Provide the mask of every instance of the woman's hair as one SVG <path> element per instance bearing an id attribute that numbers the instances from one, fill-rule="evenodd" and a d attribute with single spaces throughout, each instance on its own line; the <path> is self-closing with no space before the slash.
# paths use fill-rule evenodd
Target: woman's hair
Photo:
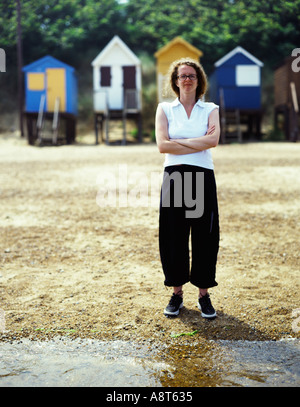
<path id="1" fill-rule="evenodd" d="M 198 85 L 196 89 L 196 100 L 203 97 L 206 92 L 207 88 L 207 77 L 201 64 L 195 60 L 190 58 L 181 58 L 181 59 L 174 61 L 171 65 L 169 69 L 169 76 L 170 80 L 169 84 L 177 96 L 180 97 L 180 90 L 176 84 L 178 77 L 178 70 L 180 66 L 185 65 L 189 66 L 194 68 L 196 72 L 198 80 Z"/>

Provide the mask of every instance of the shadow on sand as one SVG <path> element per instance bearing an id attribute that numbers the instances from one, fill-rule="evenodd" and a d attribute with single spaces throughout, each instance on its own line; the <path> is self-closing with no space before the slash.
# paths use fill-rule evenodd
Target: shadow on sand
<path id="1" fill-rule="evenodd" d="M 251 325 L 239 319 L 227 314 L 222 311 L 217 310 L 217 317 L 213 319 L 207 319 L 200 317 L 199 309 L 190 309 L 183 307 L 178 317 L 183 324 L 186 325 L 186 332 L 189 333 L 194 332 L 198 335 L 207 340 L 237 340 L 260 341 L 273 340 L 270 336 L 262 332 L 257 325 L 258 323 Z"/>

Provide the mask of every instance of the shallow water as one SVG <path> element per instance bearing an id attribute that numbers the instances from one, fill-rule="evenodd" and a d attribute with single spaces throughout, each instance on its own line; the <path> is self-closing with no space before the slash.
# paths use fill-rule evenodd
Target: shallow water
<path id="1" fill-rule="evenodd" d="M 26 339 L 10 343 L 0 343 L 0 387 L 30 386 L 57 386 L 70 387 L 74 386 L 129 387 L 192 386 L 190 387 L 211 386 L 289 386 L 298 387 L 300 383 L 300 377 L 299 356 L 300 344 L 299 340 L 293 339 L 274 342 L 226 341 L 210 341 L 213 345 L 209 351 L 205 352 L 197 349 L 195 358 L 195 343 L 193 354 L 190 358 L 177 360 L 174 356 L 168 358 L 168 349 L 163 350 L 121 341 L 107 342 L 85 339 L 77 339 L 73 340 L 66 337 L 62 337 L 40 342 Z"/>
<path id="2" fill-rule="evenodd" d="M 255 342 L 247 341 L 219 341 L 219 344 L 224 348 L 223 361 L 229 363 L 230 368 L 226 372 L 226 376 L 223 381 L 223 386 L 237 386 L 284 387 L 282 386 L 297 387 L 300 385 L 300 341 L 295 339 L 285 340 L 278 341 Z"/>
<path id="3" fill-rule="evenodd" d="M 0 344 L 0 386 L 85 386 L 112 386 L 116 387 L 139 386 L 160 386 L 159 377 L 160 373 L 166 367 L 162 363 L 152 361 L 153 352 L 146 347 L 136 346 L 130 343 L 119 341 L 107 342 L 85 339 L 71 339 L 63 337 L 47 341 L 37 342 L 24 339 L 18 342 Z"/>

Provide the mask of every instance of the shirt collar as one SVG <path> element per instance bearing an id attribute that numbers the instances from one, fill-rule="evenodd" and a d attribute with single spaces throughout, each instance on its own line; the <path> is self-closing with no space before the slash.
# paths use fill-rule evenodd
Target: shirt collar
<path id="1" fill-rule="evenodd" d="M 178 96 L 171 104 L 172 107 L 177 107 L 175 106 L 181 105 L 181 101 L 180 103 Z M 205 104 L 202 100 L 198 99 L 198 102 L 197 100 L 196 105 L 198 105 L 198 106 L 203 108 L 204 106 L 205 108 Z"/>

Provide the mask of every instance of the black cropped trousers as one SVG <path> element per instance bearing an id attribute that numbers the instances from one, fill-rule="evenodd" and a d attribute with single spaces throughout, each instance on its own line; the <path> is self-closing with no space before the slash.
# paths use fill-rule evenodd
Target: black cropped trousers
<path id="1" fill-rule="evenodd" d="M 216 184 L 213 170 L 191 165 L 178 165 L 165 167 L 161 192 L 159 222 L 159 245 L 161 261 L 165 278 L 164 285 L 169 286 L 181 286 L 188 282 L 200 288 L 208 288 L 218 285 L 215 279 L 217 258 L 219 247 L 219 219 Z M 190 265 L 190 250 L 189 243 L 191 235 L 191 268 Z"/>

